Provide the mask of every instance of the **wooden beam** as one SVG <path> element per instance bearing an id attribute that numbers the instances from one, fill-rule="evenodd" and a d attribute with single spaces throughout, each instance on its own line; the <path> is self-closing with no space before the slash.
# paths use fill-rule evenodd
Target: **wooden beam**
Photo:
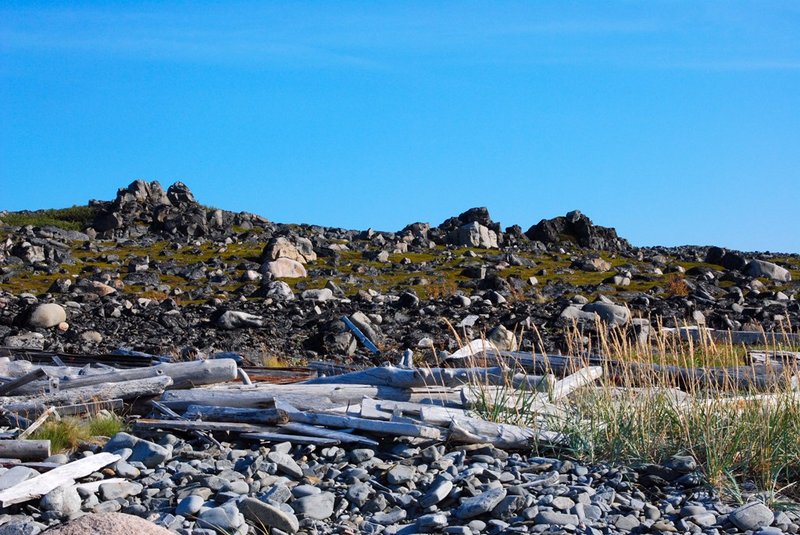
<path id="1" fill-rule="evenodd" d="M 72 405 L 89 400 L 132 399 L 140 397 L 156 396 L 164 392 L 165 388 L 172 384 L 172 378 L 165 376 L 160 376 L 147 379 L 134 380 L 121 383 L 101 384 L 36 396 L 26 397 L 8 397 L 0 398 L 0 404 L 8 411 L 25 414 L 42 414 L 49 405 Z"/>
<path id="2" fill-rule="evenodd" d="M 442 438 L 441 431 L 435 427 L 396 422 L 375 421 L 357 417 L 337 415 L 310 411 L 300 411 L 276 398 L 276 408 L 285 410 L 289 417 L 289 421 L 321 426 L 338 428 L 355 429 L 387 435 L 391 435 L 438 439 Z"/>
<path id="3" fill-rule="evenodd" d="M 4 507 L 40 498 L 55 488 L 86 476 L 107 466 L 119 460 L 121 456 L 106 452 L 96 454 L 82 458 L 20 483 L 0 492 L 0 505 Z"/>
<path id="4" fill-rule="evenodd" d="M 50 440 L 28 440 L 19 439 L 15 440 L 4 440 L 0 441 L 0 457 L 18 459 L 22 461 L 41 461 L 47 458 L 51 455 L 51 445 Z"/>

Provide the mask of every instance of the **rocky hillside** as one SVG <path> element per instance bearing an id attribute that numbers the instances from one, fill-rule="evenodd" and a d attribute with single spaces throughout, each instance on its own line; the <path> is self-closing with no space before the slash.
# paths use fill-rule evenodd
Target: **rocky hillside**
<path id="1" fill-rule="evenodd" d="M 579 211 L 540 221 L 526 230 L 516 224 L 503 229 L 484 208 L 472 208 L 435 226 L 417 221 L 394 233 L 274 223 L 261 216 L 209 208 L 199 203 L 186 185 L 176 182 L 165 191 L 157 182 L 134 181 L 110 201 L 91 201 L 87 206 L 34 212 L 0 212 L 0 345 L 77 352 L 107 352 L 122 347 L 154 354 L 177 355 L 237 351 L 255 363 L 323 358 L 363 361 L 370 356 L 340 319 L 346 314 L 381 348 L 381 359 L 395 360 L 394 354 L 411 347 L 420 358 L 434 359 L 438 351 L 454 351 L 460 341 L 486 333 L 527 350 L 544 345 L 547 350 L 563 349 L 563 328 L 577 322 L 592 330 L 596 316 L 614 324 L 642 327 L 658 321 L 666 325 L 700 324 L 724 330 L 777 329 L 800 324 L 800 306 L 796 300 L 800 267 L 799 255 L 751 254 L 712 247 L 634 248 L 612 228 L 600 227 Z"/>

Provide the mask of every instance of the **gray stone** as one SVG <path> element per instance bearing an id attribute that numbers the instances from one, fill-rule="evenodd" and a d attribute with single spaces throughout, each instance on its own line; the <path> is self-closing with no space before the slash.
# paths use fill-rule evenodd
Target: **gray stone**
<path id="1" fill-rule="evenodd" d="M 230 534 L 236 533 L 239 527 L 245 523 L 244 517 L 239 511 L 235 502 L 231 501 L 219 507 L 215 507 L 204 510 L 199 513 L 197 517 L 197 525 L 201 527 L 213 529 L 223 533 Z"/>
<path id="2" fill-rule="evenodd" d="M 149 441 L 144 440 L 140 440 L 134 447 L 131 455 L 127 460 L 130 462 L 140 462 L 148 468 L 154 468 L 166 462 L 171 456 L 171 450 Z"/>
<path id="3" fill-rule="evenodd" d="M 306 290 L 301 293 L 301 298 L 306 301 L 323 302 L 328 301 L 334 298 L 332 290 L 328 288 L 321 288 L 319 289 L 312 289 Z"/>
<path id="4" fill-rule="evenodd" d="M 196 515 L 204 505 L 205 501 L 200 495 L 191 495 L 182 499 L 178 504 L 175 510 L 176 515 L 187 517 Z"/>
<path id="5" fill-rule="evenodd" d="M 324 520 L 330 517 L 333 513 L 335 495 L 329 492 L 323 492 L 319 494 L 307 496 L 296 500 L 291 503 L 292 507 L 297 514 L 301 514 L 313 519 L 320 520 Z"/>
<path id="6" fill-rule="evenodd" d="M 547 524 L 561 526 L 572 525 L 576 525 L 580 522 L 576 515 L 551 511 L 540 511 L 536 516 L 534 520 L 537 524 Z"/>
<path id="7" fill-rule="evenodd" d="M 4 490 L 24 481 L 30 479 L 39 475 L 39 472 L 32 468 L 21 466 L 14 466 L 0 475 L 0 490 Z"/>
<path id="8" fill-rule="evenodd" d="M 44 526 L 32 520 L 13 520 L 0 526 L 0 535 L 37 535 L 43 531 Z"/>
<path id="9" fill-rule="evenodd" d="M 453 488 L 453 483 L 449 480 L 441 478 L 433 483 L 426 493 L 418 500 L 420 506 L 424 508 L 430 507 L 442 501 L 449 495 Z"/>
<path id="10" fill-rule="evenodd" d="M 440 513 L 421 515 L 416 522 L 416 528 L 423 532 L 434 532 L 439 531 L 448 526 L 448 520 L 447 515 Z"/>
<path id="11" fill-rule="evenodd" d="M 370 519 L 373 522 L 383 525 L 391 525 L 401 523 L 407 516 L 407 511 L 398 507 L 396 507 L 387 512 L 379 512 L 374 514 Z"/>
<path id="12" fill-rule="evenodd" d="M 294 300 L 295 298 L 294 294 L 290 286 L 285 281 L 271 281 L 267 286 L 266 296 L 277 300 L 286 301 Z"/>
<path id="13" fill-rule="evenodd" d="M 388 484 L 397 485 L 413 480 L 414 476 L 416 472 L 414 467 L 402 464 L 398 464 L 388 471 L 386 476 Z"/>
<path id="14" fill-rule="evenodd" d="M 33 328 L 49 328 L 54 327 L 67 320 L 65 309 L 61 305 L 54 303 L 45 303 L 37 306 L 33 310 L 28 318 L 27 325 Z"/>
<path id="15" fill-rule="evenodd" d="M 596 314 L 604 322 L 611 326 L 625 325 L 630 319 L 630 312 L 628 308 L 623 306 L 600 302 L 594 302 L 583 306 L 582 311 Z"/>
<path id="16" fill-rule="evenodd" d="M 143 490 L 143 486 L 139 483 L 127 481 L 120 481 L 101 484 L 99 488 L 102 499 L 106 501 L 122 498 L 139 494 Z"/>
<path id="17" fill-rule="evenodd" d="M 277 465 L 279 471 L 294 478 L 302 478 L 303 474 L 302 468 L 296 463 L 292 457 L 284 453 L 273 451 L 266 456 L 269 460 Z"/>
<path id="18" fill-rule="evenodd" d="M 464 499 L 459 507 L 455 511 L 453 515 L 460 519 L 468 519 L 489 512 L 501 502 L 508 492 L 503 488 L 496 488 L 485 491 L 476 496 Z"/>
<path id="19" fill-rule="evenodd" d="M 732 511 L 729 515 L 729 520 L 738 528 L 742 530 L 755 530 L 759 528 L 769 526 L 773 523 L 774 515 L 770 509 L 760 502 L 751 502 L 740 507 Z"/>
<path id="20" fill-rule="evenodd" d="M 369 499 L 373 491 L 372 487 L 368 484 L 359 482 L 349 487 L 345 495 L 348 502 L 352 503 L 359 507 L 363 506 Z"/>
<path id="21" fill-rule="evenodd" d="M 246 497 L 239 502 L 238 506 L 244 517 L 258 527 L 262 526 L 266 527 L 275 528 L 288 533 L 296 533 L 299 529 L 299 521 L 295 515 L 254 498 Z"/>
<path id="22" fill-rule="evenodd" d="M 79 494 L 73 485 L 59 487 L 51 491 L 42 497 L 40 501 L 40 508 L 45 511 L 52 511 L 61 517 L 68 517 L 80 511 L 82 502 Z"/>

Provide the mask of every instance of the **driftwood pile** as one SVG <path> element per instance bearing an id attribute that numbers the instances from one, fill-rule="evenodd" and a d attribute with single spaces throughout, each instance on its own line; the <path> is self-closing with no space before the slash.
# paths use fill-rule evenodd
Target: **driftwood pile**
<path id="1" fill-rule="evenodd" d="M 117 455 L 101 454 L 62 465 L 45 461 L 52 454 L 48 440 L 31 440 L 31 435 L 49 418 L 125 408 L 128 414 L 150 414 L 151 418 L 133 418 L 132 429 L 141 433 L 164 431 L 187 433 L 209 444 L 219 446 L 218 438 L 230 434 L 244 441 L 326 445 L 344 444 L 377 447 L 383 438 L 412 437 L 425 441 L 491 445 L 504 449 L 526 449 L 535 444 L 559 444 L 565 438 L 547 428 L 546 419 L 562 416 L 569 405 L 564 402 L 574 390 L 593 383 L 603 375 L 632 387 L 631 378 L 639 378 L 643 385 L 672 382 L 678 387 L 727 384 L 750 391 L 780 386 L 794 388 L 796 379 L 792 371 L 798 356 L 754 351 L 749 365 L 740 368 L 694 369 L 646 364 L 624 364 L 593 356 L 580 358 L 566 356 L 502 352 L 478 339 L 450 356 L 446 363 L 454 367 L 413 368 L 408 354 L 399 365 L 355 370 L 330 365 L 324 375 L 308 379 L 308 370 L 274 373 L 263 368 L 244 370 L 232 359 L 166 363 L 122 369 L 103 363 L 70 368 L 55 356 L 53 366 L 0 357 L 0 411 L 12 428 L 0 433 L 0 466 L 24 465 L 42 471 L 41 475 L 0 492 L 0 507 L 39 497 L 67 481 L 79 478 L 117 461 Z M 476 407 L 493 404 L 539 416 L 527 427 L 492 422 L 478 416 Z M 292 377 L 306 380 L 287 384 Z"/>

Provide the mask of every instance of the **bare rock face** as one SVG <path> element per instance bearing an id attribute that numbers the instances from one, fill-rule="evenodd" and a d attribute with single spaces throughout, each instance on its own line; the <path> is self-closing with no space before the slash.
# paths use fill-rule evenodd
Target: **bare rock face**
<path id="1" fill-rule="evenodd" d="M 499 223 L 492 222 L 487 208 L 481 207 L 468 209 L 457 217 L 449 218 L 428 235 L 436 242 L 469 247 L 498 248 L 502 242 L 502 234 Z"/>
<path id="2" fill-rule="evenodd" d="M 148 183 L 142 180 L 136 180 L 127 187 L 118 190 L 115 200 L 109 203 L 99 203 L 101 207 L 91 226 L 98 233 L 129 236 L 141 233 L 143 229 L 155 232 L 192 237 L 205 236 L 208 232 L 208 216 L 205 209 L 195 200 L 194 196 L 186 185 L 178 181 L 165 192 L 157 181 Z M 216 224 L 219 214 L 212 213 L 210 219 Z"/>
<path id="3" fill-rule="evenodd" d="M 590 219 L 579 211 L 575 210 L 570 212 L 563 216 L 552 219 L 544 219 L 529 229 L 525 234 L 530 240 L 539 241 L 546 244 L 556 244 L 563 241 L 572 241 L 581 247 L 597 250 L 614 251 L 621 251 L 630 249 L 630 244 L 618 236 L 615 229 L 594 225 Z"/>

